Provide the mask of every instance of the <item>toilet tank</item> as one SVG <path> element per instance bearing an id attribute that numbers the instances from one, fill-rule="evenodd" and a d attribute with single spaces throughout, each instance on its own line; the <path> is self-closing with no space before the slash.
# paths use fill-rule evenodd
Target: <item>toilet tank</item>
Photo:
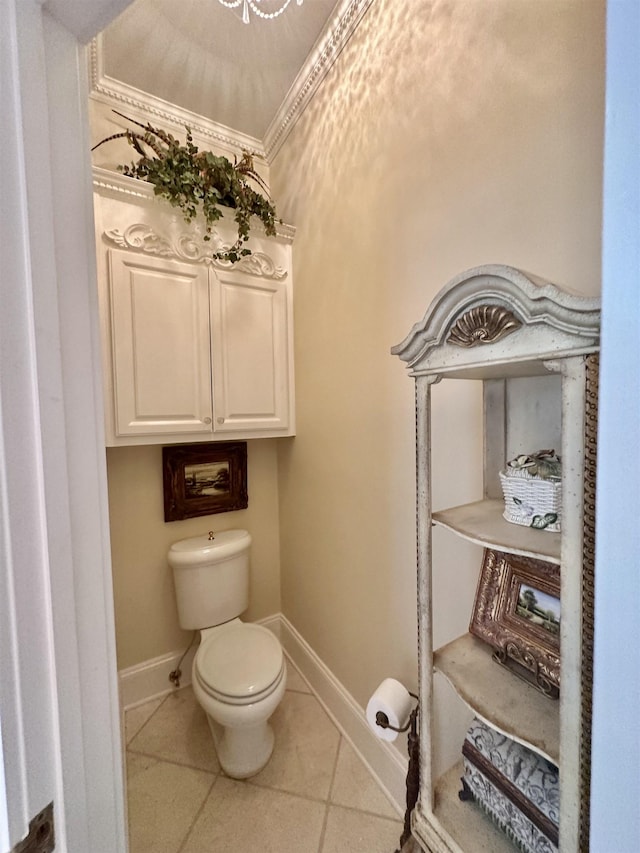
<path id="1" fill-rule="evenodd" d="M 195 630 L 215 626 L 239 616 L 249 605 L 249 555 L 251 540 L 250 534 L 245 530 L 230 530 L 181 540 L 172 545 L 168 554 L 168 561 L 173 570 L 180 627 L 184 629 Z"/>

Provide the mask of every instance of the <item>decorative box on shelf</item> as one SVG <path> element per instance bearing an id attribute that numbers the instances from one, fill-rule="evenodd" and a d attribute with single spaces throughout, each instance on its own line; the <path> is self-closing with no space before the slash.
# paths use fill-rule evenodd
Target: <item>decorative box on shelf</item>
<path id="1" fill-rule="evenodd" d="M 462 750 L 464 770 L 460 799 L 473 799 L 519 848 L 527 853 L 558 853 L 559 801 L 559 773 L 557 767 L 537 754 L 478 720 L 474 719 L 466 735 Z"/>
<path id="2" fill-rule="evenodd" d="M 562 500 L 561 461 L 554 450 L 541 450 L 529 455 L 521 455 L 510 461 L 504 471 L 499 472 L 505 505 L 503 516 L 509 522 L 557 533 L 561 528 L 561 506 Z"/>

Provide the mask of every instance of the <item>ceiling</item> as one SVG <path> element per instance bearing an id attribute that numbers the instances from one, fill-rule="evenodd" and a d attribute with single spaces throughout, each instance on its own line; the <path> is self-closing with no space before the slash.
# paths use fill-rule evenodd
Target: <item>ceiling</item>
<path id="1" fill-rule="evenodd" d="M 333 13 L 346 4 L 337 0 L 305 0 L 300 6 L 293 0 L 283 14 L 274 20 L 263 20 L 251 14 L 250 24 L 243 24 L 240 9 L 228 9 L 215 0 L 135 0 L 102 34 L 100 46 L 103 75 L 258 139 L 263 138 L 318 40 L 332 23 Z M 267 11 L 281 5 L 280 0 L 260 0 L 261 8 Z"/>

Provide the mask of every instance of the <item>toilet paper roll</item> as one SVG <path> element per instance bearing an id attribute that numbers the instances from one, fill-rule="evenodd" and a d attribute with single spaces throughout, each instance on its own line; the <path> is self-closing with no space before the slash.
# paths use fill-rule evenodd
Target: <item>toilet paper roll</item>
<path id="1" fill-rule="evenodd" d="M 397 738 L 398 733 L 390 729 L 381 727 L 376 721 L 376 714 L 381 711 L 388 718 L 389 724 L 397 728 L 404 728 L 409 718 L 412 707 L 412 700 L 410 694 L 400 682 L 392 678 L 386 678 L 379 686 L 369 700 L 366 710 L 366 718 L 369 725 L 378 738 L 391 742 Z"/>

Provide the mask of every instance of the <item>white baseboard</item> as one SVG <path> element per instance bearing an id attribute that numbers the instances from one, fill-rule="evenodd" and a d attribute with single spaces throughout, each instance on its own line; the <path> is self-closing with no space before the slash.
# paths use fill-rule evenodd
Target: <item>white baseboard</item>
<path id="1" fill-rule="evenodd" d="M 282 614 L 278 613 L 260 620 L 257 620 L 256 624 L 259 624 L 269 629 L 281 640 L 281 622 L 283 618 Z"/>
<path id="2" fill-rule="evenodd" d="M 407 760 L 396 747 L 377 738 L 367 724 L 364 711 L 288 620 L 280 613 L 257 621 L 278 636 L 289 659 L 308 683 L 310 688 L 343 735 L 350 743 L 397 808 L 399 815 L 404 815 L 406 786 Z M 125 710 L 168 693 L 175 689 L 169 679 L 169 673 L 175 669 L 184 651 L 177 651 L 120 671 L 119 676 L 121 707 Z M 180 665 L 182 673 L 180 686 L 191 684 L 191 668 L 197 645 L 193 645 Z"/>
<path id="3" fill-rule="evenodd" d="M 181 650 L 158 657 L 120 671 L 119 678 L 120 706 L 123 710 L 127 710 L 146 701 L 159 697 L 172 691 L 176 688 L 169 679 L 169 675 L 177 666 L 185 651 Z M 185 686 L 191 683 L 191 668 L 197 646 L 195 643 L 189 650 L 180 664 L 181 673 L 180 686 Z"/>
<path id="4" fill-rule="evenodd" d="M 404 815 L 406 799 L 406 779 L 408 760 L 390 743 L 377 738 L 366 721 L 365 712 L 287 619 L 280 614 L 280 637 L 283 648 L 343 735 L 349 742 L 396 806 L 400 815 Z M 404 736 L 401 742 L 406 743 Z"/>

